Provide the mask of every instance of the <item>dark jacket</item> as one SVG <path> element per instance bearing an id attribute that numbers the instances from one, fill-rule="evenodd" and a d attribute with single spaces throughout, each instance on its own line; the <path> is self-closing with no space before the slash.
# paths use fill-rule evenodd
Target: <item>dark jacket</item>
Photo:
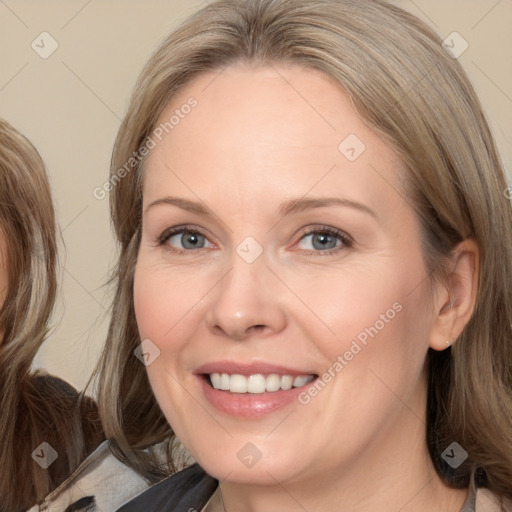
<path id="1" fill-rule="evenodd" d="M 152 511 L 165 512 L 189 512 L 193 511 L 200 512 L 206 504 L 218 486 L 218 481 L 207 475 L 198 464 L 194 464 L 155 485 L 116 511 L 119 512 L 148 512 Z"/>

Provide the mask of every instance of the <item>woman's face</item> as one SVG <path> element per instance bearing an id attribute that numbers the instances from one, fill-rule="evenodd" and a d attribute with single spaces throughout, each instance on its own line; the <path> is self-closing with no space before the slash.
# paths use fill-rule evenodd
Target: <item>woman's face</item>
<path id="1" fill-rule="evenodd" d="M 424 366 L 433 314 L 429 299 L 429 283 L 422 256 L 418 218 L 400 190 L 399 175 L 406 169 L 389 145 L 361 120 L 344 91 L 322 73 L 298 67 L 231 66 L 224 70 L 201 75 L 175 96 L 160 118 L 169 133 L 152 149 L 144 167 L 143 194 L 143 229 L 135 277 L 134 301 L 139 331 L 149 353 L 147 371 L 156 399 L 176 434 L 199 463 L 214 477 L 234 482 L 282 484 L 348 470 L 365 472 L 376 459 L 392 465 L 398 451 L 424 445 L 426 384 Z"/>

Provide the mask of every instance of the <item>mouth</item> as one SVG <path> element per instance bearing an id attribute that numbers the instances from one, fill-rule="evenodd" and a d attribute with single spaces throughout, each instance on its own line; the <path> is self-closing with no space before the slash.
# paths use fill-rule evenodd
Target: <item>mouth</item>
<path id="1" fill-rule="evenodd" d="M 215 373 L 203 374 L 203 377 L 206 381 L 213 389 L 230 393 L 260 395 L 268 393 L 275 393 L 281 391 L 288 391 L 294 388 L 300 388 L 306 386 L 318 376 L 312 374 L 296 375 L 280 374 L 276 373 L 266 374 L 259 373 L 249 375 L 221 373 L 213 372 Z"/>
<path id="2" fill-rule="evenodd" d="M 301 365 L 294 368 L 277 364 L 273 362 L 255 361 L 240 361 L 224 360 L 207 363 L 197 368 L 194 372 L 202 394 L 208 404 L 219 412 L 235 418 L 258 419 L 282 409 L 299 404 L 298 397 L 305 387 L 310 385 L 318 378 L 318 374 L 305 370 L 307 366 Z"/>

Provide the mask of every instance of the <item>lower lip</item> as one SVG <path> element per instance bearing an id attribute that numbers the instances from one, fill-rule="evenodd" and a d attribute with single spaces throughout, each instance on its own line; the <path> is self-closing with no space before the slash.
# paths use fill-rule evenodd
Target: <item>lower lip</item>
<path id="1" fill-rule="evenodd" d="M 212 387 L 203 376 L 197 376 L 206 399 L 219 411 L 228 415 L 249 418 L 257 418 L 267 415 L 284 408 L 294 402 L 298 402 L 298 395 L 313 383 L 313 381 L 304 386 L 287 390 L 283 390 L 258 394 L 246 393 L 234 393 L 218 390 Z"/>

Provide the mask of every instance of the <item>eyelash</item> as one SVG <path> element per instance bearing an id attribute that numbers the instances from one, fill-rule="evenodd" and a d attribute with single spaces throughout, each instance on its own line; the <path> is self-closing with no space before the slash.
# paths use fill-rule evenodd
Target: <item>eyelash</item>
<path id="1" fill-rule="evenodd" d="M 307 251 L 320 255 L 327 255 L 336 253 L 344 249 L 351 248 L 353 245 L 353 240 L 349 235 L 342 231 L 328 226 L 322 226 L 309 230 L 303 233 L 299 239 L 299 242 L 308 235 L 315 234 L 326 234 L 337 238 L 342 242 L 341 246 L 323 251 Z M 194 250 L 183 250 L 177 249 L 166 243 L 173 236 L 177 234 L 199 234 L 207 238 L 207 236 L 200 229 L 189 226 L 179 226 L 167 230 L 162 233 L 158 239 L 158 246 L 165 246 L 165 249 L 175 254 L 179 254 L 196 252 L 202 249 L 202 248 Z"/>
<path id="2" fill-rule="evenodd" d="M 172 228 L 165 231 L 162 234 L 158 239 L 158 246 L 166 246 L 164 248 L 172 253 L 177 254 L 187 253 L 194 252 L 191 250 L 184 250 L 176 249 L 168 244 L 167 245 L 167 241 L 173 236 L 177 234 L 199 234 L 207 238 L 205 234 L 200 230 L 196 228 L 189 226 L 177 226 L 179 227 Z"/>
<path id="3" fill-rule="evenodd" d="M 337 253 L 342 250 L 350 248 L 353 246 L 353 241 L 351 237 L 343 231 L 327 226 L 320 226 L 322 227 L 313 228 L 303 233 L 299 238 L 299 242 L 304 238 L 309 235 L 314 234 L 326 234 L 333 237 L 337 238 L 343 243 L 338 247 L 322 251 L 307 251 L 320 256 L 325 256 Z"/>

